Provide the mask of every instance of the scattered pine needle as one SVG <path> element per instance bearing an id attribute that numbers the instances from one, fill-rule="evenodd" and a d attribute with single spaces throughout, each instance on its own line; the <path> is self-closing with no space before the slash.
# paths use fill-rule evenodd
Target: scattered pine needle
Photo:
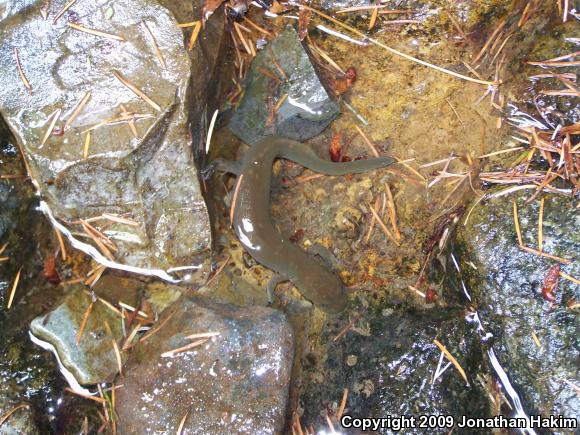
<path id="1" fill-rule="evenodd" d="M 61 233 L 59 229 L 55 226 L 53 226 L 59 245 L 62 258 L 63 261 L 66 261 L 67 257 L 67 254 L 63 238 Z"/>
<path id="2" fill-rule="evenodd" d="M 166 68 L 166 64 L 163 56 L 155 38 L 152 32 L 144 20 L 141 21 L 141 26 L 148 38 L 160 63 L 162 67 L 162 68 Z"/>
<path id="3" fill-rule="evenodd" d="M 0 417 L 0 427 L 17 411 L 20 409 L 25 408 L 30 408 L 30 405 L 25 403 L 20 403 L 22 404 L 17 405 L 10 410 L 6 412 L 3 416 Z"/>
<path id="4" fill-rule="evenodd" d="M 376 147 L 369 139 L 358 125 L 355 125 L 355 128 L 364 140 L 367 145 L 368 146 L 375 157 L 380 157 L 380 155 L 377 150 Z"/>
<path id="5" fill-rule="evenodd" d="M 565 279 L 569 280 L 574 283 L 578 285 L 580 285 L 580 280 L 577 279 L 569 275 L 564 272 L 560 271 L 560 276 Z"/>
<path id="6" fill-rule="evenodd" d="M 294 413 L 294 417 L 295 421 L 294 426 L 296 426 L 298 430 L 298 434 L 300 435 L 304 435 L 301 425 L 301 423 L 297 414 L 298 413 Z"/>
<path id="7" fill-rule="evenodd" d="M 26 89 L 30 92 L 32 92 L 32 87 L 30 83 L 26 77 L 23 71 L 22 66 L 20 61 L 18 48 L 14 47 L 14 51 L 16 63 L 19 74 L 20 77 Z"/>
<path id="8" fill-rule="evenodd" d="M 369 207 L 369 208 L 377 221 L 377 222 L 385 234 L 396 246 L 400 246 L 399 242 L 396 239 L 391 233 L 383 221 L 373 207 Z"/>
<path id="9" fill-rule="evenodd" d="M 98 403 L 105 404 L 106 404 L 106 400 L 103 398 L 81 393 L 73 390 L 69 387 L 65 387 L 65 389 L 64 390 L 68 392 L 77 396 L 82 397 L 86 399 L 92 400 Z"/>
<path id="10" fill-rule="evenodd" d="M 200 20 L 195 22 L 194 22 L 191 36 L 187 48 L 189 51 L 193 49 L 194 46 L 202 27 L 202 21 Z"/>
<path id="11" fill-rule="evenodd" d="M 71 7 L 72 7 L 77 0 L 70 0 L 57 14 L 53 20 L 53 25 L 56 24 L 56 23 L 63 14 Z"/>
<path id="12" fill-rule="evenodd" d="M 207 338 L 205 338 L 188 344 L 179 348 L 173 349 L 169 351 L 167 351 L 161 354 L 161 357 L 167 358 L 171 358 L 175 356 L 176 354 L 190 350 L 201 345 L 205 343 L 210 340 Z"/>
<path id="13" fill-rule="evenodd" d="M 102 37 L 108 39 L 125 42 L 124 38 L 118 35 L 112 34 L 98 30 L 94 29 L 87 28 L 77 24 L 71 22 L 67 22 L 68 26 L 78 31 L 96 36 Z"/>
<path id="14" fill-rule="evenodd" d="M 482 159 L 489 157 L 506 153 L 522 150 L 524 148 L 522 147 L 514 147 L 512 148 L 498 151 L 482 155 L 477 158 Z"/>
<path id="15" fill-rule="evenodd" d="M 563 264 L 570 264 L 571 262 L 570 260 L 553 255 L 522 245 L 520 245 L 519 248 L 529 253 L 554 260 Z"/>
<path id="16" fill-rule="evenodd" d="M 387 204 L 389 205 L 388 209 L 389 213 L 389 217 L 393 228 L 394 234 L 397 240 L 401 240 L 401 235 L 397 223 L 397 217 L 394 199 L 389 184 L 385 183 L 388 200 Z"/>
<path id="17" fill-rule="evenodd" d="M 544 198 L 541 198 L 540 203 L 539 215 L 538 222 L 538 249 L 539 251 L 543 251 L 543 224 L 544 202 Z"/>
<path id="18" fill-rule="evenodd" d="M 84 107 L 88 102 L 90 99 L 92 94 L 88 90 L 73 110 L 71 114 L 64 124 L 63 130 L 67 130 L 78 116 L 81 112 Z"/>
<path id="19" fill-rule="evenodd" d="M 120 82 L 137 96 L 147 103 L 153 108 L 159 112 L 161 112 L 161 107 L 150 98 L 140 89 L 136 86 L 124 78 L 121 73 L 117 71 L 113 71 L 112 73 Z"/>
<path id="20" fill-rule="evenodd" d="M 337 420 L 340 420 L 343 414 L 346 407 L 347 400 L 349 391 L 348 388 L 344 388 L 343 393 L 343 394 L 340 406 L 337 412 Z"/>
<path id="21" fill-rule="evenodd" d="M 122 360 L 118 344 L 114 336 L 110 326 L 106 320 L 104 323 L 108 334 L 109 334 L 112 342 L 113 347 L 117 362 L 119 374 L 123 375 L 122 364 Z"/>
<path id="22" fill-rule="evenodd" d="M 368 243 L 374 229 L 376 219 L 374 214 L 373 214 L 369 228 L 369 229 L 365 237 L 365 243 Z M 377 198 L 374 205 L 374 209 L 378 212 L 379 204 L 379 199 L 377 196 Z"/>
<path id="23" fill-rule="evenodd" d="M 44 145 L 52 133 L 57 122 L 61 114 L 61 109 L 57 109 L 53 114 L 51 118 L 51 120 L 43 138 L 41 142 L 41 146 Z"/>
<path id="24" fill-rule="evenodd" d="M 413 160 L 403 160 L 397 157 L 396 155 L 392 154 L 392 156 L 396 161 L 397 159 L 397 163 L 401 164 L 414 174 L 420 179 L 424 182 L 426 182 L 427 181 L 423 175 L 406 163 Z"/>
<path id="25" fill-rule="evenodd" d="M 336 432 L 333 424 L 328 414 L 328 410 L 325 416 L 325 417 L 325 418 L 331 434 L 336 434 Z"/>
<path id="26" fill-rule="evenodd" d="M 18 271 L 16 274 L 11 290 L 9 298 L 6 309 L 9 310 L 11 307 L 20 278 L 23 265 Z"/>
<path id="27" fill-rule="evenodd" d="M 183 431 L 185 423 L 189 415 L 190 411 L 189 409 L 188 409 L 182 418 L 176 432 L 176 435 L 181 435 Z"/>
<path id="28" fill-rule="evenodd" d="M 91 312 L 94 304 L 95 303 L 92 299 L 84 314 L 77 334 L 76 339 L 76 344 L 79 345 L 81 338 Z"/>
<path id="29" fill-rule="evenodd" d="M 209 279 L 205 284 L 208 288 L 211 284 L 215 279 L 222 271 L 225 267 L 231 258 L 231 255 L 228 255 L 228 256 L 224 261 L 219 267 L 216 271 Z"/>
<path id="30" fill-rule="evenodd" d="M 8 245 L 8 242 L 5 243 L 5 244 L 0 247 L 0 255 L 5 251 Z"/>
<path id="31" fill-rule="evenodd" d="M 459 372 L 462 377 L 465 381 L 467 386 L 469 386 L 469 382 L 468 381 L 464 370 L 458 362 L 442 343 L 436 339 L 434 339 L 434 344 L 443 352 L 445 356 L 456 368 Z"/>
<path id="32" fill-rule="evenodd" d="M 466 76 L 455 72 L 418 59 L 394 49 L 384 44 L 377 40 L 372 38 L 360 31 L 332 17 L 305 4 L 301 4 L 300 7 L 309 10 L 341 27 L 346 29 L 366 40 L 386 50 L 395 55 L 415 63 L 431 68 L 448 75 L 468 81 L 488 86 L 496 86 L 500 83 L 495 83 Z"/>
<path id="33" fill-rule="evenodd" d="M 235 204 L 236 202 L 240 187 L 242 182 L 243 176 L 243 174 L 241 174 L 238 179 L 237 182 L 233 195 L 230 210 L 230 219 L 231 225 L 233 225 L 234 219 Z"/>
<path id="34" fill-rule="evenodd" d="M 533 340 L 538 348 L 541 349 L 542 347 L 541 343 L 537 335 L 534 331 L 531 332 Z"/>
<path id="35" fill-rule="evenodd" d="M 91 131 L 88 131 L 86 134 L 84 142 L 83 151 L 83 159 L 88 159 L 89 153 L 89 148 L 91 140 Z"/>
<path id="36" fill-rule="evenodd" d="M 513 216 L 515 228 L 518 240 L 518 243 L 520 247 L 524 246 L 523 240 L 520 227 L 519 220 L 517 205 L 515 200 L 512 201 L 513 205 Z"/>

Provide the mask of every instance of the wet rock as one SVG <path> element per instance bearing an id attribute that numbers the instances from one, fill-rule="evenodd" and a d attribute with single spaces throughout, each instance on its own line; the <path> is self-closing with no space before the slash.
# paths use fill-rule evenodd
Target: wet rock
<path id="1" fill-rule="evenodd" d="M 537 249 L 538 233 L 539 199 L 528 204 L 524 201 L 531 195 L 527 192 L 490 200 L 475 207 L 466 227 L 460 226 L 461 230 L 457 235 L 456 248 L 464 276 L 480 310 L 480 316 L 495 338 L 498 356 L 516 387 L 522 393 L 525 404 L 532 414 L 557 415 L 576 417 L 580 415 L 580 398 L 569 382 L 576 384 L 580 378 L 578 326 L 577 312 L 566 306 L 580 299 L 579 286 L 561 277 L 552 303 L 543 297 L 542 288 L 546 274 L 556 262 L 552 260 L 524 252 L 517 248 L 518 242 L 513 222 L 512 199 L 516 199 L 524 244 Z M 580 214 L 575 200 L 552 194 L 545 196 L 543 232 L 543 250 L 548 253 L 569 259 L 571 264 L 561 266 L 561 271 L 575 277 L 580 276 Z M 478 270 L 468 265 L 470 260 Z"/>
<path id="2" fill-rule="evenodd" d="M 274 135 L 304 141 L 320 134 L 339 113 L 339 107 L 323 86 L 296 32 L 292 27 L 288 28 L 258 54 L 252 63 L 246 84 L 246 91 L 243 99 L 232 118 L 228 127 L 247 144 L 253 144 L 266 136 Z M 273 109 L 282 98 L 285 99 L 274 115 Z M 277 76 L 279 80 L 272 79 Z"/>
<path id="3" fill-rule="evenodd" d="M 349 393 L 344 414 L 360 417 L 398 416 L 441 415 L 453 415 L 457 422 L 462 414 L 477 417 L 490 416 L 490 409 L 486 394 L 475 377 L 481 370 L 482 361 L 477 337 L 457 310 L 429 310 L 418 312 L 382 308 L 384 315 L 362 316 L 365 320 L 354 322 L 349 331 L 338 341 L 331 340 L 345 325 L 328 325 L 323 340 L 328 340 L 327 354 L 314 353 L 306 354 L 303 360 L 305 381 L 301 398 L 304 407 L 303 424 L 321 428 L 328 428 L 325 417 L 327 412 L 332 416 L 338 411 L 344 388 L 349 388 Z M 441 352 L 432 341 L 436 338 L 443 342 L 452 355 L 456 356 L 466 372 L 470 385 L 466 384 L 456 369 L 450 367 L 441 375 L 434 379 Z M 419 428 L 405 429 L 405 433 L 420 434 L 429 433 L 446 434 L 450 428 L 439 428 L 427 431 Z M 335 419 L 335 428 L 342 433 L 359 433 L 356 429 L 345 430 Z M 391 433 L 396 432 L 385 428 L 377 433 Z"/>
<path id="4" fill-rule="evenodd" d="M 67 2 L 57 2 L 46 20 L 41 17 L 46 2 L 14 0 L 1 17 L 0 75 L 5 85 L 0 88 L 0 112 L 26 153 L 33 177 L 37 180 L 41 191 L 57 218 L 66 221 L 98 215 L 104 212 L 129 215 L 140 224 L 133 226 L 115 223 L 107 228 L 108 236 L 117 246 L 116 259 L 123 264 L 147 268 L 168 268 L 172 266 L 198 264 L 207 257 L 210 246 L 210 227 L 193 160 L 191 143 L 197 144 L 202 134 L 202 113 L 219 103 L 208 99 L 208 93 L 217 100 L 217 84 L 227 80 L 227 74 L 214 75 L 218 60 L 224 52 L 223 21 L 217 13 L 204 29 L 190 59 L 183 45 L 184 37 L 174 17 L 190 19 L 201 13 L 201 5 L 169 1 L 163 2 L 165 7 L 152 0 L 141 2 L 130 0 L 107 5 L 92 2 L 75 4 L 54 23 L 56 12 Z M 70 25 L 101 31 L 114 36 L 97 36 L 74 29 Z M 140 89 L 150 100 L 139 96 L 121 83 L 123 79 Z M 75 118 L 72 113 L 86 94 L 91 96 Z M 18 71 L 16 55 L 31 89 L 27 89 Z M 149 31 L 159 47 L 163 62 L 157 57 Z M 43 138 L 58 114 L 53 134 Z M 89 129 L 88 158 L 84 158 L 84 147 Z"/>
<path id="5" fill-rule="evenodd" d="M 167 309 L 175 312 L 163 327 L 149 339 L 135 347 L 125 368 L 124 388 L 118 390 L 117 405 L 120 432 L 127 434 L 158 433 L 174 433 L 187 412 L 183 433 L 280 433 L 284 424 L 293 350 L 293 337 L 292 330 L 281 312 L 262 307 L 242 308 L 208 302 L 198 298 L 179 300 L 174 308 Z M 198 347 L 166 357 L 161 354 L 193 342 L 187 336 L 204 332 L 221 333 Z"/>
<path id="6" fill-rule="evenodd" d="M 321 0 L 320 5 L 323 10 L 332 11 L 353 7 L 366 7 L 371 6 L 371 0 Z"/>
<path id="7" fill-rule="evenodd" d="M 119 315 L 99 301 L 95 301 L 91 310 L 80 340 L 77 345 L 77 336 L 86 313 L 92 300 L 91 295 L 78 288 L 71 291 L 62 304 L 50 312 L 35 319 L 31 323 L 30 330 L 36 343 L 40 344 L 36 340 L 49 343 L 55 348 L 61 363 L 81 385 L 87 385 L 110 381 L 115 377 L 118 365 L 112 342 L 105 325 L 109 325 L 114 337 L 118 341 L 123 337 Z"/>
<path id="8" fill-rule="evenodd" d="M 0 416 L 2 417 L 11 411 L 18 407 L 2 425 L 0 428 L 0 432 L 3 435 L 18 435 L 22 434 L 31 435 L 36 435 L 41 433 L 35 423 L 33 410 L 30 404 L 26 402 L 18 402 L 10 399 L 11 392 L 3 383 L 0 387 Z"/>
<path id="9" fill-rule="evenodd" d="M 55 309 L 33 320 L 30 326 L 30 331 L 33 335 L 32 339 L 47 350 L 46 343 L 54 347 L 60 363 L 67 370 L 61 370 L 67 376 L 66 371 L 70 372 L 76 382 L 82 385 L 87 385 L 111 381 L 118 372 L 118 363 L 111 337 L 106 324 L 110 327 L 113 336 L 119 345 L 124 336 L 119 313 L 110 308 L 109 303 L 117 307 L 120 302 L 135 307 L 140 296 L 149 304 L 157 315 L 174 302 L 181 294 L 176 287 L 162 283 L 154 283 L 146 285 L 136 280 L 111 276 L 101 278 L 94 289 L 95 299 L 78 345 L 77 336 L 87 310 L 93 299 L 90 293 L 80 287 L 74 288 Z M 126 360 L 127 352 L 120 351 L 121 359 Z"/>

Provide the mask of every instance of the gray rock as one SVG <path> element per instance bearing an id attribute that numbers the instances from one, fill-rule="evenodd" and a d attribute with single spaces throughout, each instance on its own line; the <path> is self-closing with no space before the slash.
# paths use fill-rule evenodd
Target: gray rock
<path id="1" fill-rule="evenodd" d="M 328 340 L 327 354 L 311 353 L 303 357 L 304 377 L 301 399 L 304 410 L 301 420 L 304 426 L 312 425 L 316 428 L 328 428 L 325 417 L 327 410 L 335 414 L 340 404 L 344 388 L 349 388 L 349 394 L 345 414 L 360 417 L 410 416 L 429 415 L 452 415 L 458 422 L 463 414 L 473 417 L 489 417 L 491 408 L 485 392 L 475 377 L 481 370 L 482 360 L 476 334 L 464 320 L 459 310 L 445 309 L 434 309 L 416 312 L 385 307 L 382 314 L 369 316 L 369 321 L 358 322 L 338 341 L 331 340 L 344 328 L 345 323 L 338 323 L 335 330 L 328 330 L 322 340 Z M 441 352 L 432 341 L 438 338 L 463 367 L 470 383 L 469 387 L 452 365 L 440 376 L 434 379 Z M 449 428 L 439 427 L 428 430 L 417 427 L 404 429 L 405 434 L 449 434 Z M 335 419 L 335 427 L 338 432 L 352 434 L 360 433 L 355 429 L 345 430 Z M 384 427 L 376 433 L 389 434 L 398 432 Z M 381 312 L 379 307 L 374 307 L 376 311 Z"/>
<path id="2" fill-rule="evenodd" d="M 252 63 L 246 84 L 245 94 L 228 127 L 246 143 L 253 144 L 266 136 L 274 135 L 304 141 L 320 134 L 339 113 L 339 108 L 322 84 L 296 32 L 292 27 L 288 28 L 258 54 Z M 275 121 L 269 125 L 270 111 L 284 95 L 288 95 L 275 115 Z M 280 78 L 280 83 L 264 74 L 264 70 Z M 287 78 L 274 66 L 277 62 Z"/>
<path id="3" fill-rule="evenodd" d="M 19 435 L 23 434 L 30 435 L 35 435 L 40 434 L 40 432 L 34 421 L 34 412 L 32 406 L 26 402 L 15 402 L 10 399 L 10 391 L 6 391 L 6 386 L 0 386 L 0 417 L 3 417 L 7 413 L 18 407 L 0 427 L 0 434 L 5 435 Z"/>
<path id="4" fill-rule="evenodd" d="M 245 433 L 268 434 L 281 432 L 284 425 L 293 352 L 293 331 L 280 311 L 262 307 L 242 308 L 208 302 L 198 298 L 179 300 L 173 308 L 167 310 L 175 312 L 164 326 L 148 339 L 135 347 L 126 365 L 123 389 L 118 390 L 116 409 L 119 417 L 119 430 L 125 434 L 174 433 L 187 412 L 183 433 L 215 434 L 228 433 Z M 202 332 L 219 332 L 220 334 L 199 347 L 166 358 L 161 354 L 193 342 L 186 336 Z"/>
<path id="5" fill-rule="evenodd" d="M 89 316 L 79 343 L 75 342 L 85 313 L 91 302 L 91 295 L 79 288 L 71 291 L 62 304 L 52 311 L 33 320 L 30 326 L 30 330 L 34 337 L 54 346 L 62 364 L 74 377 L 82 385 L 89 385 L 112 380 L 118 371 L 118 365 L 111 338 L 106 329 L 105 322 L 109 324 L 114 337 L 118 342 L 122 338 L 121 317 L 101 302 L 95 302 Z"/>
<path id="6" fill-rule="evenodd" d="M 580 299 L 580 288 L 570 281 L 561 277 L 555 295 L 556 299 L 554 305 L 544 299 L 541 291 L 545 275 L 556 262 L 552 260 L 524 252 L 517 247 L 518 243 L 513 221 L 512 198 L 517 202 L 521 229 L 525 245 L 537 249 L 538 231 L 539 200 L 526 204 L 529 192 L 490 200 L 475 207 L 466 227 L 461 229 L 457 236 L 455 251 L 461 261 L 463 274 L 475 298 L 482 319 L 495 338 L 498 357 L 523 397 L 526 406 L 532 414 L 561 415 L 568 417 L 580 417 L 580 398 L 577 392 L 568 382 L 578 385 L 580 381 L 580 343 L 578 333 L 578 313 L 566 307 L 568 302 Z M 580 214 L 576 200 L 550 194 L 545 196 L 543 235 L 543 248 L 545 252 L 571 260 L 571 264 L 561 266 L 562 271 L 576 278 L 580 275 Z M 472 261 L 477 270 L 466 263 Z M 541 346 L 536 345 L 534 334 Z"/>
<path id="7" fill-rule="evenodd" d="M 56 217 L 65 221 L 108 213 L 129 213 L 140 225 L 134 227 L 116 223 L 108 227 L 108 235 L 117 246 L 116 260 L 126 265 L 148 268 L 165 268 L 202 263 L 207 258 L 210 246 L 210 225 L 193 161 L 192 140 L 197 145 L 202 134 L 202 114 L 216 106 L 217 101 L 208 101 L 208 93 L 217 100 L 216 83 L 227 80 L 227 74 L 215 76 L 215 68 L 223 51 L 223 23 L 218 14 L 205 28 L 194 51 L 189 56 L 183 45 L 184 37 L 170 8 L 182 20 L 186 15 L 188 20 L 201 13 L 199 4 L 185 6 L 168 0 L 165 8 L 153 0 L 137 2 L 133 0 L 105 4 L 92 2 L 76 3 L 54 24 L 55 13 L 67 3 L 57 0 L 45 21 L 40 13 L 46 2 L 39 0 L 13 0 L 4 11 L 0 27 L 0 72 L 4 85 L 0 89 L 0 112 L 24 149 L 34 178 Z M 124 111 L 151 116 L 134 121 L 139 137 L 134 136 L 127 122 L 112 122 L 92 130 L 88 159 L 83 159 L 83 146 L 87 130 L 107 120 L 118 118 Z M 63 135 L 54 134 L 41 143 L 54 113 L 61 113 L 55 127 L 59 132 L 87 91 L 91 93 L 90 99 Z M 114 75 L 115 70 L 137 87 L 160 107 L 159 111 L 127 88 Z M 69 27 L 69 22 L 122 37 L 124 42 L 85 33 Z M 166 64 L 162 66 L 141 22 L 146 23 L 153 34 Z M 29 92 L 20 78 L 16 63 L 17 48 L 22 69 L 32 88 Z"/>
<path id="8" fill-rule="evenodd" d="M 330 11 L 334 11 L 347 8 L 354 7 L 362 7 L 369 6 L 373 3 L 369 0 L 321 0 L 320 5 L 323 10 Z"/>

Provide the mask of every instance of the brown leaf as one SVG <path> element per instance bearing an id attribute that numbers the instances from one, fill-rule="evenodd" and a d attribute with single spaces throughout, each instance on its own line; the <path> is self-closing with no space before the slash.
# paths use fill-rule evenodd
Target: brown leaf
<path id="1" fill-rule="evenodd" d="M 559 282 L 560 270 L 560 264 L 556 264 L 551 267 L 545 275 L 542 290 L 542 294 L 545 300 L 551 302 L 555 301 L 555 296 L 554 292 L 557 288 Z"/>
<path id="2" fill-rule="evenodd" d="M 341 133 L 337 133 L 333 136 L 329 149 L 329 153 L 330 157 L 333 162 L 339 162 L 341 161 L 342 153 L 342 137 Z"/>
<path id="3" fill-rule="evenodd" d="M 59 284 L 61 281 L 56 265 L 56 258 L 54 254 L 49 254 L 45 257 L 43 271 L 43 275 L 50 283 L 55 284 Z"/>

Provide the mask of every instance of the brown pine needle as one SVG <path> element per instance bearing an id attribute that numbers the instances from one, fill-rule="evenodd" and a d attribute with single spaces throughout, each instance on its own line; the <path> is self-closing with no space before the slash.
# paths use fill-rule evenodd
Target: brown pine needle
<path id="1" fill-rule="evenodd" d="M 148 38 L 162 67 L 162 68 L 166 68 L 166 64 L 163 56 L 155 38 L 145 21 L 141 21 L 141 26 Z"/>
<path id="2" fill-rule="evenodd" d="M 86 134 L 83 149 L 83 158 L 86 160 L 88 158 L 89 154 L 89 148 L 91 140 L 91 131 L 88 131 Z"/>
<path id="3" fill-rule="evenodd" d="M 399 240 L 401 239 L 401 235 L 397 223 L 397 218 L 395 205 L 394 198 L 391 191 L 390 186 L 386 183 L 385 183 L 388 200 L 387 204 L 389 205 L 388 209 L 391 222 L 396 239 Z"/>
<path id="4" fill-rule="evenodd" d="M 378 16 L 379 9 L 378 8 L 374 8 L 372 12 L 369 24 L 369 30 L 372 30 L 376 23 Z"/>
<path id="5" fill-rule="evenodd" d="M 20 403 L 22 404 L 17 405 L 0 417 L 0 427 L 17 411 L 20 409 L 25 408 L 29 408 L 30 406 L 31 405 L 24 403 Z"/>
<path id="6" fill-rule="evenodd" d="M 207 284 L 205 284 L 208 288 L 211 284 L 215 279 L 223 270 L 229 261 L 231 257 L 231 255 L 227 255 L 229 256 L 224 261 L 219 267 L 216 271 L 206 283 Z"/>
<path id="7" fill-rule="evenodd" d="M 414 174 L 420 179 L 425 182 L 427 181 L 423 175 L 421 174 L 416 170 L 414 168 L 407 164 L 407 162 L 412 161 L 412 159 L 408 160 L 403 160 L 397 157 L 396 155 L 392 154 L 392 156 L 397 162 L 398 163 L 402 165 Z"/>
<path id="8" fill-rule="evenodd" d="M 96 36 L 102 37 L 108 39 L 125 42 L 124 38 L 118 35 L 112 34 L 98 30 L 94 29 L 87 28 L 77 24 L 68 21 L 67 25 L 72 28 L 78 31 Z"/>
<path id="9" fill-rule="evenodd" d="M 570 260 L 549 254 L 526 246 L 520 245 L 519 248 L 529 253 L 554 260 L 563 264 L 570 264 L 571 262 Z"/>
<path id="10" fill-rule="evenodd" d="M 294 413 L 295 425 L 297 427 L 298 433 L 300 435 L 304 435 L 301 425 L 301 423 L 297 414 L 298 413 Z"/>
<path id="11" fill-rule="evenodd" d="M 486 154 L 480 156 L 477 158 L 481 159 L 498 155 L 511 152 L 518 151 L 523 149 L 523 147 L 513 147 L 513 148 L 502 150 Z"/>
<path id="12" fill-rule="evenodd" d="M 217 336 L 218 336 L 222 333 L 218 332 L 205 332 L 201 333 L 197 333 L 189 335 L 184 338 L 189 339 L 194 339 L 207 338 L 211 338 Z"/>
<path id="13" fill-rule="evenodd" d="M 252 52 L 248 43 L 244 37 L 242 33 L 238 24 L 239 23 L 234 22 L 234 28 L 238 37 L 242 43 L 244 47 L 244 48 L 248 54 L 252 55 Z"/>
<path id="14" fill-rule="evenodd" d="M 574 283 L 580 285 L 580 280 L 577 279 L 569 275 L 564 272 L 560 271 L 560 276 L 565 279 L 569 280 Z"/>
<path id="15" fill-rule="evenodd" d="M 137 96 L 153 108 L 159 112 L 161 112 L 161 107 L 150 98 L 140 89 L 138 87 L 131 83 L 122 76 L 122 74 L 117 71 L 112 71 L 112 74 L 126 87 Z"/>
<path id="16" fill-rule="evenodd" d="M 66 388 L 64 390 L 70 393 L 86 399 L 92 400 L 98 403 L 105 404 L 106 404 L 106 400 L 103 398 L 85 394 L 75 391 L 68 387 L 64 387 Z"/>
<path id="17" fill-rule="evenodd" d="M 0 255 L 5 251 L 8 245 L 8 242 L 5 243 L 5 244 L 0 247 Z"/>
<path id="18" fill-rule="evenodd" d="M 47 129 L 41 142 L 41 146 L 44 145 L 52 133 L 57 122 L 61 114 L 61 109 L 57 109 L 53 114 L 51 118 L 51 120 Z"/>
<path id="19" fill-rule="evenodd" d="M 365 237 L 365 243 L 368 243 L 374 229 L 376 219 L 374 215 L 375 214 L 373 214 L 369 228 L 369 229 Z M 379 199 L 377 196 L 374 206 L 375 211 L 378 211 L 379 205 Z"/>
<path id="20" fill-rule="evenodd" d="M 19 74 L 20 77 L 26 89 L 30 92 L 32 91 L 32 87 L 30 83 L 26 77 L 23 71 L 22 66 L 20 61 L 18 48 L 14 47 L 14 51 L 16 63 Z"/>
<path id="21" fill-rule="evenodd" d="M 378 214 L 372 207 L 369 207 L 369 208 L 373 214 L 379 225 L 385 234 L 396 246 L 400 246 L 399 242 L 398 242 L 390 232 L 387 227 Z"/>
<path id="22" fill-rule="evenodd" d="M 234 219 L 235 204 L 237 199 L 238 194 L 241 184 L 243 178 L 243 174 L 241 174 L 238 179 L 237 182 L 233 195 L 230 210 L 230 219 L 231 225 L 233 225 Z"/>
<path id="23" fill-rule="evenodd" d="M 89 91 L 88 90 L 76 106 L 70 116 L 66 121 L 64 125 L 63 130 L 67 130 L 78 116 L 81 112 L 85 105 L 87 104 L 91 97 L 91 92 Z"/>
<path id="24" fill-rule="evenodd" d="M 53 25 L 56 24 L 56 23 L 61 16 L 71 7 L 73 6 L 76 1 L 77 0 L 70 0 L 58 13 L 53 20 Z"/>
<path id="25" fill-rule="evenodd" d="M 375 39 L 369 37 L 362 32 L 336 19 L 305 4 L 301 4 L 300 7 L 309 10 L 341 27 L 346 29 L 359 36 L 397 56 L 401 57 L 412 62 L 434 69 L 445 74 L 451 75 L 458 78 L 475 83 L 482 84 L 487 86 L 492 85 L 497 85 L 498 83 L 491 82 L 472 78 L 455 72 L 418 59 L 394 49 L 386 45 Z"/>
<path id="26" fill-rule="evenodd" d="M 462 377 L 465 381 L 467 386 L 468 385 L 469 385 L 465 372 L 461 366 L 455 358 L 451 354 L 441 342 L 436 339 L 435 338 L 434 342 L 437 346 L 444 354 L 447 359 L 454 365 L 459 372 Z"/>
<path id="27" fill-rule="evenodd" d="M 188 409 L 182 418 L 176 432 L 176 435 L 180 435 L 182 434 L 185 423 L 190 412 L 190 410 Z"/>
<path id="28" fill-rule="evenodd" d="M 462 126 L 463 124 L 463 122 L 461 118 L 456 110 L 452 104 L 447 97 L 445 100 L 452 110 Z"/>
<path id="29" fill-rule="evenodd" d="M 171 358 L 175 356 L 176 354 L 192 349 L 201 345 L 207 342 L 209 339 L 205 338 L 188 344 L 179 348 L 178 348 L 165 352 L 161 354 L 161 357 L 167 358 L 167 357 Z"/>
<path id="30" fill-rule="evenodd" d="M 519 220 L 517 205 L 514 199 L 513 202 L 513 216 L 515 228 L 518 240 L 518 243 L 520 247 L 524 246 L 523 240 L 520 227 Z"/>
<path id="31" fill-rule="evenodd" d="M 358 125 L 355 125 L 355 128 L 357 131 L 361 136 L 375 157 L 380 157 L 380 155 L 377 150 L 375 146 L 360 128 Z"/>
<path id="32" fill-rule="evenodd" d="M 14 280 L 9 298 L 6 309 L 9 310 L 11 307 L 20 278 L 21 272 L 23 267 L 20 267 L 20 268 L 17 273 Z"/>
<path id="33" fill-rule="evenodd" d="M 179 23 L 178 22 L 177 27 L 181 28 L 185 28 L 190 27 L 197 26 L 200 21 L 198 19 L 197 21 L 193 21 L 184 23 Z"/>
<path id="34" fill-rule="evenodd" d="M 251 26 L 258 31 L 268 36 L 273 36 L 273 33 L 259 26 L 255 23 L 246 17 L 243 17 L 244 22 L 248 23 Z"/>
<path id="35" fill-rule="evenodd" d="M 106 320 L 105 319 L 104 325 L 105 323 L 105 328 L 110 336 L 112 343 L 117 362 L 119 374 L 123 375 L 122 364 L 122 360 L 118 344 L 113 334 L 110 326 Z"/>
<path id="36" fill-rule="evenodd" d="M 337 412 L 337 420 L 341 421 L 340 420 L 343 414 L 346 407 L 347 400 L 349 391 L 348 388 L 344 388 L 341 403 Z"/>
<path id="37" fill-rule="evenodd" d="M 543 251 L 543 222 L 544 202 L 544 198 L 541 198 L 540 203 L 539 215 L 538 222 L 538 249 L 539 251 Z"/>
<path id="38" fill-rule="evenodd" d="M 91 299 L 91 301 L 84 314 L 77 334 L 76 339 L 76 344 L 79 345 L 83 332 L 86 326 L 86 325 L 94 304 L 94 303 Z"/>
<path id="39" fill-rule="evenodd" d="M 191 36 L 187 48 L 189 51 L 193 49 L 194 46 L 202 27 L 202 21 L 197 21 L 193 28 Z"/>
<path id="40" fill-rule="evenodd" d="M 332 434 L 336 434 L 336 432 L 332 422 L 328 414 L 328 411 L 327 411 L 325 416 L 327 424 L 330 430 L 331 435 Z"/>
<path id="41" fill-rule="evenodd" d="M 124 224 L 132 226 L 139 226 L 139 222 L 136 221 L 131 219 L 125 218 L 115 215 L 107 213 L 104 213 L 100 216 L 103 218 L 111 221 L 117 223 Z M 85 221 L 89 221 L 88 219 Z"/>
<path id="42" fill-rule="evenodd" d="M 141 337 L 139 341 L 142 342 L 144 341 L 153 335 L 157 332 L 172 318 L 176 311 L 174 311 L 166 317 L 151 329 L 145 334 Z"/>
<path id="43" fill-rule="evenodd" d="M 63 261 L 66 261 L 67 257 L 67 255 L 63 238 L 61 233 L 59 229 L 55 226 L 53 226 L 53 228 L 56 234 L 57 239 L 59 244 L 61 255 Z"/>
<path id="44" fill-rule="evenodd" d="M 135 119 L 129 118 L 129 120 L 127 121 L 132 134 L 133 134 L 134 137 L 138 139 L 139 137 L 134 120 Z M 120 104 L 120 107 L 123 112 L 121 113 L 125 114 L 129 114 L 129 113 L 126 108 L 123 104 Z"/>

